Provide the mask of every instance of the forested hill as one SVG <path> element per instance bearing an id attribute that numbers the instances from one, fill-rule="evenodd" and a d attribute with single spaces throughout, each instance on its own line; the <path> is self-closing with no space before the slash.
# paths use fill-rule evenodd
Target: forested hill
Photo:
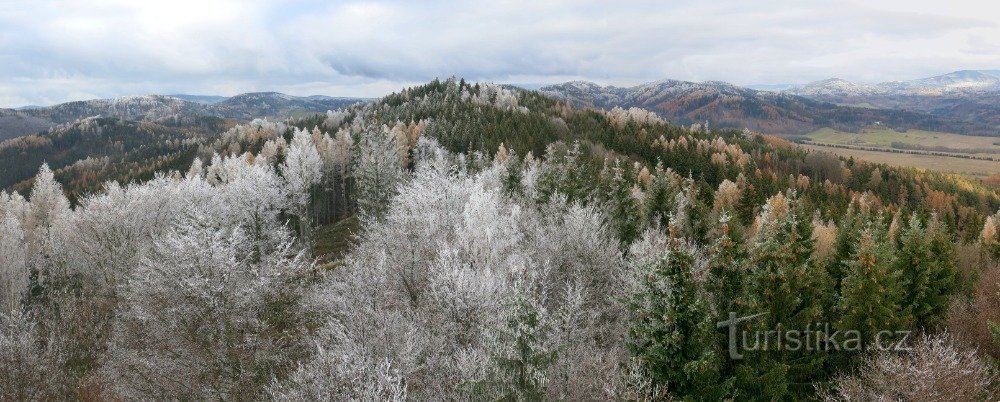
<path id="1" fill-rule="evenodd" d="M 872 201 L 895 210 L 939 211 L 955 227 L 979 227 L 984 217 L 1000 206 L 993 192 L 944 175 L 840 159 L 828 154 L 806 152 L 776 138 L 741 131 L 694 128 L 667 123 L 655 114 L 638 108 L 606 111 L 575 108 L 542 93 L 486 84 L 469 84 L 462 80 L 445 80 L 411 88 L 369 104 L 358 104 L 338 111 L 283 123 L 263 121 L 233 126 L 234 122 L 208 118 L 182 122 L 138 123 L 115 119 L 92 119 L 62 126 L 43 134 L 0 143 L 0 187 L 8 187 L 31 177 L 34 166 L 47 161 L 72 195 L 97 190 L 104 180 L 128 181 L 149 178 L 157 171 L 182 170 L 197 156 L 207 163 L 214 153 L 225 155 L 259 151 L 268 136 L 280 131 L 284 140 L 289 142 L 294 126 L 331 133 L 346 129 L 356 136 L 359 131 L 383 127 L 399 136 L 408 136 L 411 148 L 417 136 L 429 136 L 453 152 L 492 154 L 503 145 L 510 153 L 539 156 L 576 149 L 585 162 L 573 176 L 597 175 L 609 160 L 621 159 L 629 177 L 640 173 L 636 169 L 693 178 L 706 202 L 724 180 L 738 182 L 745 195 L 738 215 L 747 222 L 767 197 L 788 188 L 795 188 L 805 198 L 829 215 L 843 212 L 852 198 L 867 192 Z M 570 194 L 590 194 L 599 181 L 584 180 L 571 186 Z M 31 182 L 22 182 L 18 188 L 24 190 Z"/>
<path id="2" fill-rule="evenodd" d="M 643 177 L 645 185 L 656 181 L 639 172 L 645 169 L 654 177 L 658 174 L 693 179 L 704 202 L 709 202 L 724 180 L 740 184 L 742 204 L 736 208 L 742 220 L 748 222 L 767 198 L 786 189 L 794 189 L 811 204 L 832 218 L 845 210 L 851 199 L 866 193 L 869 201 L 892 210 L 938 212 L 954 227 L 979 227 L 984 217 L 1000 207 L 996 192 L 941 174 L 842 159 L 826 153 L 809 153 L 777 138 L 745 131 L 695 129 L 667 123 L 657 115 L 642 109 L 614 109 L 607 111 L 574 108 L 541 93 L 491 85 L 468 84 L 461 80 L 446 80 L 408 89 L 369 105 L 349 109 L 340 117 L 295 123 L 304 128 L 317 127 L 322 131 L 334 132 L 361 118 L 367 124 L 383 125 L 398 130 L 405 127 L 434 139 L 453 152 L 495 154 L 502 144 L 506 152 L 521 155 L 562 155 L 573 150 L 580 153 L 579 166 L 567 174 L 580 179 L 562 191 L 573 196 L 599 192 L 600 181 L 586 178 L 601 175 L 611 161 L 620 160 L 626 177 Z M 650 215 L 664 212 L 646 211 Z"/>
<path id="3" fill-rule="evenodd" d="M 158 123 L 89 118 L 34 137 L 3 143 L 0 162 L 22 157 L 24 165 L 56 160 L 65 166 L 54 171 L 42 163 L 35 177 L 0 193 L 0 361 L 0 387 L 2 400 L 596 400 L 867 400 L 873 394 L 908 400 L 997 400 L 991 358 L 1000 358 L 995 322 L 1000 322 L 1000 200 L 995 192 L 949 176 L 808 153 L 785 140 L 752 132 L 677 126 L 642 108 L 578 109 L 537 92 L 449 78 L 403 90 L 377 101 L 295 120 L 208 121 L 196 131 Z M 816 347 L 750 346 L 745 339 L 780 330 L 808 331 Z M 722 320 L 751 316 L 741 328 L 743 358 L 736 358 Z M 819 325 L 855 340 L 831 346 Z M 903 348 L 884 354 L 885 330 Z"/>
<path id="4" fill-rule="evenodd" d="M 995 125 L 975 120 L 965 120 L 952 116 L 942 116 L 895 108 L 869 108 L 844 106 L 785 93 L 753 90 L 721 82 L 698 83 L 672 80 L 664 80 L 631 87 L 602 86 L 588 82 L 577 81 L 540 88 L 543 93 L 561 99 L 576 107 L 621 108 L 640 107 L 653 111 L 671 122 L 686 125 L 705 122 L 725 128 L 744 128 L 774 134 L 788 134 L 805 133 L 826 127 L 855 132 L 876 122 L 898 129 L 919 129 L 991 136 L 1000 135 Z"/>
<path id="5" fill-rule="evenodd" d="M 172 124 L 176 125 L 199 121 L 207 117 L 248 121 L 259 118 L 284 119 L 289 117 L 320 113 L 367 101 L 362 98 L 341 98 L 321 96 L 299 97 L 274 92 L 245 93 L 227 98 L 216 97 L 168 96 L 159 95 L 137 96 L 69 102 L 47 107 L 36 107 L 20 109 L 0 109 L 0 140 L 19 136 L 35 134 L 55 126 L 93 117 L 108 117 L 126 120 Z M 210 102 L 199 101 L 206 98 L 214 100 Z"/>

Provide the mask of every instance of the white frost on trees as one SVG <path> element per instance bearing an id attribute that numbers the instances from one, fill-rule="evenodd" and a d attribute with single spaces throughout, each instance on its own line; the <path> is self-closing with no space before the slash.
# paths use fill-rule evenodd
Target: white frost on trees
<path id="1" fill-rule="evenodd" d="M 386 130 L 370 130 L 362 133 L 353 158 L 354 162 L 352 174 L 357 187 L 357 203 L 362 212 L 368 216 L 377 217 L 382 215 L 386 210 L 389 202 L 395 193 L 396 187 L 403 178 L 403 172 L 401 168 L 400 147 L 395 137 Z"/>
<path id="2" fill-rule="evenodd" d="M 382 219 L 374 222 L 342 266 L 333 272 L 328 284 L 312 298 L 330 317 L 316 357 L 303 365 L 287 382 L 276 384 L 272 390 L 277 397 L 393 398 L 402 392 L 415 400 L 485 398 L 507 395 L 540 395 L 555 399 L 584 399 L 602 395 L 623 356 L 619 307 L 612 301 L 620 286 L 622 263 L 616 242 L 597 210 L 557 200 L 542 206 L 509 198 L 501 189 L 502 168 L 496 166 L 474 175 L 449 162 L 447 154 L 423 149 L 414 178 L 400 188 Z M 520 360 L 510 349 L 529 336 L 539 335 L 528 354 L 538 357 L 557 350 L 552 359 Z M 545 317 L 543 327 L 530 323 L 533 313 Z M 402 377 L 405 390 L 392 388 Z M 530 373 L 533 380 L 526 383 L 521 373 Z"/>
<path id="3" fill-rule="evenodd" d="M 174 399 L 252 399 L 264 391 L 258 387 L 277 370 L 292 364 L 287 360 L 296 356 L 295 345 L 265 319 L 269 313 L 295 315 L 296 306 L 284 306 L 288 310 L 269 311 L 284 295 L 300 292 L 289 289 L 309 266 L 301 256 L 292 252 L 288 243 L 260 259 L 253 258 L 253 242 L 241 228 L 220 228 L 201 211 L 189 210 L 163 237 L 157 240 L 151 253 L 145 257 L 128 279 L 121 297 L 120 309 L 109 351 L 108 371 L 117 392 L 127 399 L 165 398 Z"/>
<path id="4" fill-rule="evenodd" d="M 11 214 L 5 214 L 0 209 L 0 304 L 0 314 L 6 314 L 19 310 L 21 301 L 27 290 L 29 273 L 26 263 L 26 256 L 23 246 L 24 234 L 17 219 Z M 7 197 L 5 193 L 0 193 L 0 197 Z"/>
<path id="5" fill-rule="evenodd" d="M 299 219 L 299 228 L 305 244 L 311 244 L 311 216 L 309 208 L 313 186 L 320 184 L 323 176 L 323 161 L 313 140 L 313 136 L 306 130 L 296 130 L 286 155 L 285 160 L 281 167 L 281 171 L 285 181 L 285 186 L 291 205 Z"/>

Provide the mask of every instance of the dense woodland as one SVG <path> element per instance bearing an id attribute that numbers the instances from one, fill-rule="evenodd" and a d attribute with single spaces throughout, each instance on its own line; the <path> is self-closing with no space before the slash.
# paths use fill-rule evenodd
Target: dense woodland
<path id="1" fill-rule="evenodd" d="M 997 398 L 1000 325 L 1000 199 L 994 191 L 955 177 L 809 153 L 784 140 L 751 132 L 676 126 L 643 109 L 579 110 L 534 92 L 451 79 L 404 90 L 375 102 L 302 119 L 219 126 L 197 134 L 161 125 L 142 131 L 128 121 L 91 119 L 0 147 L 5 169 L 26 169 L 5 159 L 15 154 L 38 175 L 27 181 L 3 169 L 10 191 L 0 195 L 0 399 L 449 400 L 871 400 L 980 400 Z M 716 324 L 732 316 L 762 315 L 741 325 L 740 331 L 802 329 L 819 324 L 857 333 L 865 346 L 879 340 L 879 331 L 913 331 L 898 350 L 745 350 L 741 360 L 729 356 L 729 334 Z"/>

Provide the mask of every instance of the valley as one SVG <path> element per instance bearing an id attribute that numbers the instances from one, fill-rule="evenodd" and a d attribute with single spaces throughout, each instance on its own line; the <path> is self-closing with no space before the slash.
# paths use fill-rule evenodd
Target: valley
<path id="1" fill-rule="evenodd" d="M 785 137 L 810 150 L 833 153 L 846 158 L 855 158 L 893 166 L 910 167 L 957 174 L 976 179 L 985 179 L 1000 173 L 1000 139 L 993 137 L 968 136 L 949 133 L 912 130 L 901 132 L 891 129 L 878 127 L 862 129 L 859 133 L 844 132 L 826 128 L 805 135 Z"/>

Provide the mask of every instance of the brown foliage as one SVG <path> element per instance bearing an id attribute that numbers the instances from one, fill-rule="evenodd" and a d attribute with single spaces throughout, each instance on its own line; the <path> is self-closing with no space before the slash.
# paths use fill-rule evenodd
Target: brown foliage
<path id="1" fill-rule="evenodd" d="M 902 352 L 888 351 L 878 353 L 866 359 L 855 374 L 838 378 L 832 394 L 826 395 L 824 399 L 831 401 L 963 401 L 994 400 L 998 395 L 994 389 L 995 375 L 991 367 L 979 358 L 974 349 L 958 349 L 947 334 L 918 338 L 909 351 Z"/>
<path id="2" fill-rule="evenodd" d="M 1000 358 L 1000 345 L 996 344 L 988 327 L 990 322 L 1000 324 L 1000 263 L 994 261 L 974 250 L 965 250 L 964 248 L 958 251 L 960 276 L 968 278 L 979 276 L 967 298 L 958 298 L 953 302 L 949 311 L 947 324 L 949 332 L 953 334 L 957 340 L 995 358 Z M 982 267 L 981 271 L 973 271 Z"/>

